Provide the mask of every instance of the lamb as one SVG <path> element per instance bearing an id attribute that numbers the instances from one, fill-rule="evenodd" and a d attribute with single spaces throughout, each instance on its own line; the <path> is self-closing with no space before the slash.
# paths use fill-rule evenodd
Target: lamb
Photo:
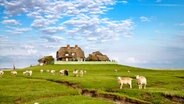
<path id="1" fill-rule="evenodd" d="M 86 72 L 88 71 L 84 70 L 84 74 L 88 73 Z"/>
<path id="2" fill-rule="evenodd" d="M 0 75 L 3 75 L 4 73 L 4 71 L 2 70 L 0 70 Z"/>
<path id="3" fill-rule="evenodd" d="M 74 69 L 76 70 L 73 71 L 74 77 L 78 77 L 78 70 Z"/>
<path id="4" fill-rule="evenodd" d="M 80 76 L 83 77 L 84 73 L 84 71 L 82 70 L 80 70 Z"/>
<path id="5" fill-rule="evenodd" d="M 27 70 L 23 72 L 23 75 L 32 76 L 32 71 L 29 71 Z"/>
<path id="6" fill-rule="evenodd" d="M 59 73 L 62 75 L 64 75 L 64 70 L 60 70 Z"/>
<path id="7" fill-rule="evenodd" d="M 124 83 L 125 84 L 129 84 L 130 88 L 132 88 L 132 81 L 133 79 L 129 77 L 119 77 L 117 78 L 120 84 L 120 89 L 122 89 Z"/>
<path id="8" fill-rule="evenodd" d="M 43 73 L 44 70 L 42 69 L 41 68 L 40 73 Z"/>
<path id="9" fill-rule="evenodd" d="M 50 71 L 52 75 L 53 74 L 55 73 L 55 70 L 52 70 Z"/>
<path id="10" fill-rule="evenodd" d="M 68 76 L 69 75 L 68 70 L 64 70 L 64 75 Z"/>
<path id="11" fill-rule="evenodd" d="M 69 75 L 68 70 L 61 70 L 58 72 L 62 75 L 64 75 L 68 76 Z"/>
<path id="12" fill-rule="evenodd" d="M 137 83 L 139 87 L 139 89 L 142 89 L 143 84 L 144 85 L 144 89 L 146 89 L 147 81 L 147 79 L 143 76 L 136 75 Z"/>
<path id="13" fill-rule="evenodd" d="M 11 71 L 12 76 L 13 75 L 17 75 L 17 71 Z"/>

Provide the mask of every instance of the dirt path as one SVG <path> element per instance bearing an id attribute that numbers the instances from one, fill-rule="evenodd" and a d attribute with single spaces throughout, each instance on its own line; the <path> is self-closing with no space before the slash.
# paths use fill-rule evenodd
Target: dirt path
<path id="1" fill-rule="evenodd" d="M 112 93 L 104 92 L 106 93 L 99 92 L 96 90 L 91 90 L 82 88 L 77 84 L 66 81 L 55 80 L 47 79 L 45 80 L 61 84 L 75 89 L 79 90 L 81 95 L 93 97 L 97 98 L 101 98 L 109 100 L 115 103 L 116 104 L 151 104 L 151 103 L 144 101 L 137 100 L 128 98 L 129 97 L 123 97 Z"/>
<path id="2" fill-rule="evenodd" d="M 30 78 L 33 79 L 39 79 L 46 80 L 52 82 L 61 84 L 67 86 L 71 88 L 77 89 L 81 95 L 86 96 L 98 98 L 101 98 L 109 100 L 115 103 L 116 104 L 151 104 L 151 102 L 149 102 L 137 99 L 132 99 L 128 97 L 124 96 L 121 96 L 116 94 L 112 92 L 107 91 L 101 92 L 99 92 L 96 90 L 85 89 L 79 86 L 79 84 L 73 83 L 68 81 L 54 80 L 50 79 L 34 78 Z M 182 97 L 167 95 L 163 94 L 164 97 L 170 100 L 175 104 L 184 104 L 184 98 Z M 27 76 L 26 78 L 28 78 Z"/>

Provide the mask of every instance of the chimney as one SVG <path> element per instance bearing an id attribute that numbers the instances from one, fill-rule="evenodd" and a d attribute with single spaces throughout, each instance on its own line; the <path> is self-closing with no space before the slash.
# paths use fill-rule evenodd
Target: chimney
<path id="1" fill-rule="evenodd" d="M 70 47 L 70 45 L 68 43 L 67 46 L 66 46 L 68 50 Z"/>
<path id="2" fill-rule="evenodd" d="M 78 48 L 78 45 L 75 45 L 75 48 Z"/>

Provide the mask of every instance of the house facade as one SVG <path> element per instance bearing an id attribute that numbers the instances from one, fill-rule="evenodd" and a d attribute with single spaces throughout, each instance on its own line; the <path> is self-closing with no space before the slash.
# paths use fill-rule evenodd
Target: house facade
<path id="1" fill-rule="evenodd" d="M 84 51 L 79 47 L 78 46 L 78 45 L 73 46 L 75 47 L 70 47 L 70 45 L 65 46 L 67 47 L 61 47 L 56 53 L 56 57 L 57 61 L 84 61 L 85 59 Z"/>

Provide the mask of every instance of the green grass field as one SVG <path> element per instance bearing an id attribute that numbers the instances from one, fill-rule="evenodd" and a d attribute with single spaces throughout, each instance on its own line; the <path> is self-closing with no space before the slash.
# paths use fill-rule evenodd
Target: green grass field
<path id="1" fill-rule="evenodd" d="M 58 65 L 36 66 L 18 70 L 18 76 L 12 76 L 9 71 L 5 71 L 5 74 L 2 76 L 0 76 L 0 104 L 33 104 L 36 102 L 40 104 L 113 104 L 118 102 L 109 97 L 110 95 L 126 100 L 126 103 L 133 99 L 133 101 L 129 103 L 137 102 L 141 103 L 164 104 L 180 104 L 184 103 L 184 70 L 153 70 L 137 68 L 119 65 L 66 65 Z M 119 90 L 119 85 L 117 81 L 117 76 L 126 76 L 131 77 L 135 79 L 135 75 L 142 75 L 146 77 L 148 81 L 147 89 L 143 89 L 139 90 L 136 84 L 136 80 L 133 80 L 133 88 L 129 89 L 128 85 L 123 86 L 123 89 Z M 73 77 L 72 71 L 75 69 L 85 70 L 88 72 L 82 77 Z M 69 76 L 63 76 L 59 75 L 59 70 L 68 68 L 69 72 Z M 87 94 L 81 94 L 81 89 L 85 89 L 89 91 L 93 91 L 94 89 L 96 95 L 92 96 Z M 21 73 L 26 70 L 32 70 L 33 74 L 31 77 L 25 76 Z M 50 73 L 46 72 L 47 69 L 51 70 L 52 68 L 56 70 L 55 76 Z M 40 73 L 40 69 L 44 69 L 44 73 Z M 114 69 L 118 69 L 118 72 L 115 72 Z M 78 87 L 71 86 L 71 84 L 72 84 Z"/>

